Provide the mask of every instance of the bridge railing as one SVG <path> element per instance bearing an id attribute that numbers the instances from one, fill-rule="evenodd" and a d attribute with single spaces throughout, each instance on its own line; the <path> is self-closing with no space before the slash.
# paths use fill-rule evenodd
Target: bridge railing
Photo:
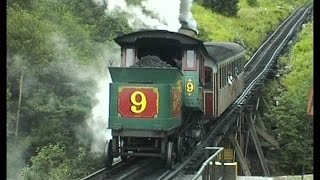
<path id="1" fill-rule="evenodd" d="M 201 167 L 192 179 L 193 180 L 218 180 L 223 179 L 223 163 L 222 164 L 218 169 L 214 167 L 216 163 L 215 162 L 217 159 L 219 154 L 221 154 L 221 159 L 219 159 L 223 162 L 223 153 L 222 153 L 224 149 L 223 147 L 207 147 L 204 149 L 209 150 L 217 150 L 214 154 L 209 157 L 202 165 Z"/>

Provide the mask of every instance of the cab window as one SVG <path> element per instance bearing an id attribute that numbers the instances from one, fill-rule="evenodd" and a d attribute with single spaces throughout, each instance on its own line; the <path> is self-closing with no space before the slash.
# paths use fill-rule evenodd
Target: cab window
<path id="1" fill-rule="evenodd" d="M 195 63 L 196 58 L 195 55 L 194 50 L 187 50 L 187 58 L 186 69 L 193 70 L 195 70 L 196 66 L 196 61 Z"/>
<path id="2" fill-rule="evenodd" d="M 126 67 L 130 67 L 130 66 L 134 65 L 134 50 L 131 48 L 127 48 L 125 51 L 125 65 Z"/>

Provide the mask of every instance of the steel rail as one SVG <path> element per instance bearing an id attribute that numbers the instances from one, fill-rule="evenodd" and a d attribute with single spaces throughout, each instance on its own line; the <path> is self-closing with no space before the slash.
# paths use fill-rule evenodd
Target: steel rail
<path id="1" fill-rule="evenodd" d="M 263 69 L 251 82 L 243 92 L 240 96 L 234 103 L 235 104 L 239 104 L 244 98 L 246 96 L 250 93 L 249 92 L 256 83 L 260 77 L 264 74 L 265 74 L 266 70 L 270 67 L 270 63 L 272 63 L 275 58 L 276 54 L 277 56 L 281 49 L 282 51 L 283 46 L 289 38 L 293 33 L 294 30 L 295 32 L 296 27 L 305 17 L 305 16 L 308 12 L 309 7 L 303 14 L 303 16 L 301 16 L 299 20 L 296 21 L 296 22 L 289 32 L 285 37 L 280 44 L 276 49 L 276 50 L 272 52 L 273 54 L 266 65 Z"/>
<path id="2" fill-rule="evenodd" d="M 301 11 L 302 12 L 307 9 L 301 8 L 297 10 L 296 14 L 293 15 L 294 19 L 292 19 L 288 20 L 286 24 L 284 25 L 282 29 L 280 29 L 276 36 L 267 43 L 264 47 L 259 54 L 250 65 L 246 67 L 245 72 L 245 78 L 250 77 L 249 79 L 246 79 L 246 83 L 252 81 L 252 78 L 255 76 L 250 76 L 250 74 L 258 72 L 253 70 L 260 67 L 261 63 L 265 63 L 264 58 L 266 58 L 273 50 L 273 48 L 275 48 L 280 45 L 279 44 L 283 38 L 284 35 L 290 30 L 293 25 L 297 20 L 297 18 L 302 17 Z M 249 76 L 248 74 L 249 72 Z"/>
<path id="3" fill-rule="evenodd" d="M 264 41 L 264 42 L 255 52 L 252 56 L 246 63 L 244 66 L 244 69 L 248 68 L 247 67 L 260 52 L 264 47 L 266 44 L 267 43 L 277 34 L 279 29 L 283 27 L 289 20 L 290 19 L 291 19 L 300 8 L 304 6 L 303 5 L 301 6 L 294 11 L 290 16 L 286 18 L 287 19 L 280 24 L 282 25 L 279 25 L 275 31 L 270 35 L 268 39 Z"/>

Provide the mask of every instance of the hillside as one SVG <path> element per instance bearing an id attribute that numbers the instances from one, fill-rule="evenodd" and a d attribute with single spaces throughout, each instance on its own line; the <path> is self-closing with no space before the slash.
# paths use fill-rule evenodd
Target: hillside
<path id="1" fill-rule="evenodd" d="M 200 36 L 203 40 L 220 41 L 230 41 L 237 42 L 247 47 L 249 55 L 253 53 L 275 28 L 298 7 L 309 0 L 288 1 L 284 0 L 276 1 L 269 0 L 257 1 L 257 5 L 252 7 L 248 5 L 247 0 L 240 0 L 238 4 L 239 10 L 236 17 L 227 17 L 214 12 L 196 3 L 193 7 L 193 13 L 200 29 Z"/>

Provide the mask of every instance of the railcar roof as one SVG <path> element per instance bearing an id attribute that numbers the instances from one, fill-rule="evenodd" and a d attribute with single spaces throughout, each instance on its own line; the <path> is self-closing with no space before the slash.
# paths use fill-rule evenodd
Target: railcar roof
<path id="1" fill-rule="evenodd" d="M 240 53 L 244 51 L 245 50 L 243 47 L 236 43 L 230 42 L 205 42 L 204 45 L 207 50 L 208 54 L 218 62 L 220 62 L 230 57 Z"/>

